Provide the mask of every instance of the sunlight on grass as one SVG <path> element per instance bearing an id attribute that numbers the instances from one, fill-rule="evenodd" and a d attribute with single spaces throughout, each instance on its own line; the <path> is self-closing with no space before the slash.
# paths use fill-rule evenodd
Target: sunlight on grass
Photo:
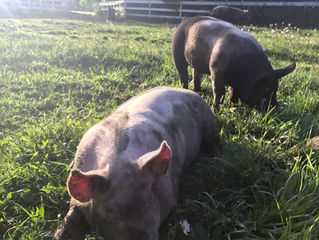
<path id="1" fill-rule="evenodd" d="M 157 86 L 170 86 L 181 87 L 171 56 L 171 40 L 175 26 L 164 24 L 160 25 L 131 23 L 97 23 L 73 20 L 45 19 L 31 20 L 1 19 L 0 25 L 0 135 L 0 235 L 5 239 L 50 239 L 67 211 L 69 199 L 65 185 L 77 145 L 85 131 L 113 111 L 116 107 L 136 94 Z M 164 223 L 160 231 L 161 239 L 244 239 L 319 239 L 318 221 L 319 217 L 318 152 L 306 147 L 307 140 L 319 134 L 319 60 L 318 31 L 287 26 L 273 26 L 266 28 L 250 26 L 243 28 L 259 40 L 275 69 L 285 66 L 291 62 L 297 61 L 297 69 L 280 81 L 278 95 L 279 107 L 265 112 L 259 112 L 244 105 L 233 106 L 228 103 L 229 95 L 216 116 L 223 142 L 223 155 L 218 158 L 203 156 L 189 166 L 183 175 L 178 203 Z M 202 84 L 203 88 L 201 95 L 210 106 L 212 102 L 210 78 L 205 77 Z M 186 219 L 191 229 L 187 236 L 180 229 L 180 219 Z M 99 239 L 92 234 L 88 239 Z"/>

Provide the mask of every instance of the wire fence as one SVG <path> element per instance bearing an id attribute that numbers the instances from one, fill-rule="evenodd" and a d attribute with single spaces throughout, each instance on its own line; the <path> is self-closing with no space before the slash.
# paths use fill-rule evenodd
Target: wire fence
<path id="1" fill-rule="evenodd" d="M 125 15 L 129 17 L 134 17 L 166 19 L 181 19 L 184 17 L 195 15 L 208 15 L 213 7 L 220 5 L 226 6 L 245 7 L 319 7 L 319 1 L 175 1 L 147 0 L 124 0 L 123 2 L 125 11 Z"/>

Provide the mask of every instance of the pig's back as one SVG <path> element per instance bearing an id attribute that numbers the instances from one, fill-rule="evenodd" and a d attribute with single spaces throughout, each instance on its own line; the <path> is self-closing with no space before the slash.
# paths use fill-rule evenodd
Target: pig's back
<path id="1" fill-rule="evenodd" d="M 200 147 L 202 132 L 207 121 L 215 121 L 210 108 L 199 95 L 189 90 L 177 90 L 172 88 L 160 87 L 149 91 L 130 100 L 118 108 L 118 111 L 128 111 L 127 131 L 128 141 L 127 148 L 123 153 L 125 158 L 129 158 L 133 161 L 142 155 L 150 151 L 156 150 L 163 140 L 166 140 L 172 149 L 173 153 L 178 160 L 179 164 L 183 165 L 186 160 L 194 158 L 198 154 Z"/>
<path id="2" fill-rule="evenodd" d="M 180 90 L 164 87 L 159 87 L 132 98 L 120 106 L 111 114 L 105 119 L 88 130 L 83 137 L 78 147 L 75 159 L 74 168 L 79 169 L 85 172 L 98 169 L 103 169 L 111 164 L 137 161 L 139 157 L 151 151 L 158 149 L 163 140 L 167 141 L 171 148 L 175 159 L 174 163 L 178 168 L 178 165 L 183 166 L 185 161 L 191 160 L 199 153 L 202 135 L 205 133 L 205 128 L 207 125 L 215 127 L 216 123 L 209 106 L 204 101 L 199 95 L 189 90 Z"/>
<path id="3" fill-rule="evenodd" d="M 207 17 L 199 17 L 198 21 L 194 22 L 188 29 L 187 37 L 185 43 L 185 58 L 189 65 L 196 69 L 199 72 L 209 74 L 209 64 L 212 51 L 217 41 L 226 37 L 228 33 L 234 30 L 234 26 L 226 22 L 222 21 L 218 19 Z"/>

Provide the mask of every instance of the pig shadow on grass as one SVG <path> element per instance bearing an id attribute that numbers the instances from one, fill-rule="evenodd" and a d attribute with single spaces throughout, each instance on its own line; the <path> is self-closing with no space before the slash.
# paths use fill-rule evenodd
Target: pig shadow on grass
<path id="1" fill-rule="evenodd" d="M 191 163 L 184 171 L 181 179 L 178 203 L 160 229 L 160 239 L 184 239 L 176 236 L 180 236 L 180 226 L 177 224 L 183 219 L 187 219 L 191 226 L 193 239 L 208 239 L 212 236 L 216 239 L 224 239 L 227 233 L 234 230 L 234 224 L 247 214 L 247 208 L 251 208 L 258 207 L 259 198 L 265 199 L 265 201 L 274 201 L 264 192 L 274 192 L 278 186 L 285 182 L 287 176 L 284 173 L 287 165 L 278 159 L 268 159 L 259 154 L 254 147 L 249 147 L 249 144 L 233 142 L 223 142 L 223 154 L 219 157 L 214 157 L 203 155 Z M 233 219 L 229 222 L 225 222 L 225 219 Z M 239 202 L 244 203 L 238 207 Z"/>

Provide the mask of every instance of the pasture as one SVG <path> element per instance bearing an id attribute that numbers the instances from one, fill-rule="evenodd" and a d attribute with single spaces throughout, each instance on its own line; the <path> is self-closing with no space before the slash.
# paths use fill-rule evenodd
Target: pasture
<path id="1" fill-rule="evenodd" d="M 181 87 L 172 60 L 170 51 L 174 25 L 130 23 L 100 23 L 72 20 L 46 19 L 0 19 L 0 238 L 5 239 L 51 239 L 67 211 L 69 198 L 65 185 L 77 145 L 86 130 L 109 114 L 120 104 L 135 95 L 156 86 L 168 86 Z M 227 98 L 219 113 L 215 113 L 223 142 L 223 153 L 220 157 L 200 156 L 183 174 L 178 204 L 164 223 L 160 231 L 161 239 L 194 239 L 198 240 L 219 239 L 319 239 L 319 153 L 305 146 L 308 139 L 319 134 L 319 32 L 315 30 L 302 30 L 285 24 L 259 28 L 251 26 L 243 28 L 257 38 L 265 50 L 274 68 L 284 67 L 294 61 L 298 64 L 296 70 L 280 81 L 278 93 L 279 107 L 262 113 L 241 104 L 237 107 L 230 105 Z M 205 77 L 202 82 L 202 96 L 210 106 L 212 101 L 210 78 Z M 184 236 L 179 225 L 184 218 L 190 223 L 191 231 L 188 236 Z M 86 239 L 99 239 L 92 234 Z"/>

